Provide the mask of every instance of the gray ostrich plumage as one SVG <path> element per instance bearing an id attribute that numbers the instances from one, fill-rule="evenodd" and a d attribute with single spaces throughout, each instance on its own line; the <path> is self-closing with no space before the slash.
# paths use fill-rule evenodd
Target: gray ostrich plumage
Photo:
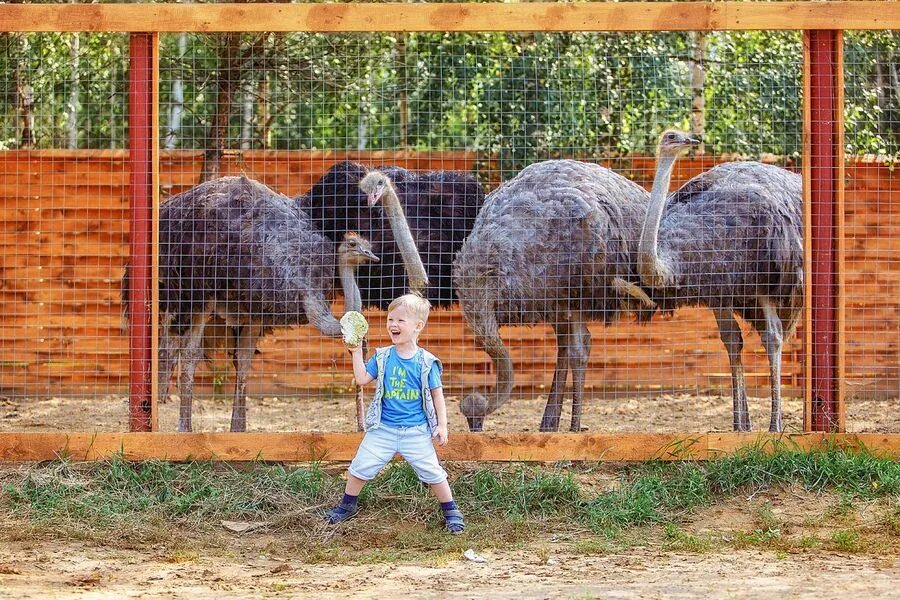
<path id="1" fill-rule="evenodd" d="M 513 370 L 509 354 L 498 332 L 501 325 L 549 323 L 557 337 L 557 360 L 550 392 L 540 427 L 542 431 L 557 431 L 568 369 L 573 373 L 572 431 L 580 431 L 581 401 L 591 342 L 587 321 L 613 322 L 624 310 L 638 310 L 645 318 L 652 314 L 646 297 L 637 289 L 636 244 L 647 207 L 647 191 L 618 174 L 597 165 L 570 160 L 552 160 L 531 165 L 489 195 L 455 261 L 453 275 L 464 316 L 477 341 L 490 356 L 497 372 L 496 388 L 488 394 L 473 393 L 462 400 L 460 407 L 473 431 L 482 430 L 484 418 L 507 401 L 513 386 Z"/>
<path id="2" fill-rule="evenodd" d="M 802 177 L 779 167 L 753 162 L 736 162 L 719 165 L 691 179 L 667 198 L 666 194 L 675 160 L 697 142 L 683 132 L 669 129 L 659 138 L 657 172 L 640 244 L 639 269 L 643 286 L 664 311 L 685 305 L 704 305 L 713 311 L 731 363 L 735 431 L 751 430 L 741 357 L 743 335 L 734 315 L 744 318 L 761 336 L 770 363 L 772 395 L 770 431 L 781 431 L 780 367 L 783 342 L 792 336 L 800 317 L 803 299 Z"/>
<path id="3" fill-rule="evenodd" d="M 209 341 L 204 341 L 205 328 L 211 321 L 234 339 L 229 339 L 236 377 L 231 425 L 232 432 L 246 430 L 246 382 L 259 339 L 274 328 L 309 323 L 327 336 L 339 338 L 342 329 L 330 310 L 336 260 L 341 269 L 341 281 L 346 285 L 355 283 L 345 273 L 365 261 L 376 260 L 367 241 L 349 234 L 335 256 L 334 244 L 314 227 L 308 215 L 292 200 L 246 177 L 226 177 L 210 181 L 170 198 L 160 209 L 160 311 L 161 319 L 159 383 L 160 394 L 165 395 L 175 362 L 181 360 L 179 431 L 190 431 L 194 373 Z M 358 302 L 359 290 L 345 289 L 345 296 Z"/>

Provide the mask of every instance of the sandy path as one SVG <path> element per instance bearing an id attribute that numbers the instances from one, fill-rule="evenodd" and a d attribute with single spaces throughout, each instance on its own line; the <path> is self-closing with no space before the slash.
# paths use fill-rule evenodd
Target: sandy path
<path id="1" fill-rule="evenodd" d="M 149 598 L 153 597 L 230 598 L 245 597 L 344 598 L 383 598 L 400 596 L 458 598 L 588 598 L 689 598 L 714 596 L 724 598 L 900 598 L 900 565 L 892 559 L 826 553 L 777 555 L 753 550 L 699 554 L 658 552 L 646 549 L 596 556 L 571 555 L 551 544 L 540 547 L 549 551 L 549 564 L 543 564 L 538 549 L 486 552 L 489 563 L 475 564 L 453 558 L 441 566 L 402 564 L 347 565 L 301 564 L 284 557 L 261 554 L 256 549 L 177 558 L 141 551 L 98 548 L 72 542 L 16 542 L 0 547 L 0 588 L 7 597 L 30 598 Z"/>

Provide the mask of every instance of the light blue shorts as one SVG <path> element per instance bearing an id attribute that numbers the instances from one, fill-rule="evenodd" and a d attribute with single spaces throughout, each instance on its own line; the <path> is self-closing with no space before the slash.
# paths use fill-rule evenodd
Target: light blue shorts
<path id="1" fill-rule="evenodd" d="M 400 454 L 412 467 L 421 481 L 427 484 L 436 484 L 447 480 L 447 472 L 440 466 L 427 423 L 409 427 L 392 427 L 382 424 L 366 433 L 348 470 L 351 475 L 366 481 L 373 479 L 396 454 Z"/>

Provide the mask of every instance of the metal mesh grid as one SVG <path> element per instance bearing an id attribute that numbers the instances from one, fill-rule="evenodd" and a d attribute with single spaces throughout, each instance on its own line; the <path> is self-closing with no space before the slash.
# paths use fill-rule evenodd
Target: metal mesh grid
<path id="1" fill-rule="evenodd" d="M 602 164 L 649 190 L 654 180 L 656 143 L 665 127 L 694 131 L 704 143 L 675 164 L 670 190 L 720 163 L 747 158 L 799 171 L 802 144 L 800 33 L 733 32 L 704 34 L 250 34 L 161 36 L 161 192 L 163 199 L 187 192 L 212 175 L 244 175 L 304 205 L 311 223 L 326 235 L 321 264 L 333 270 L 343 229 L 357 229 L 383 251 L 380 280 L 366 264 L 356 273 L 364 302 L 383 305 L 405 285 L 405 269 L 384 206 L 355 212 L 363 217 L 336 222 L 333 207 L 359 200 L 358 186 L 325 188 L 315 212 L 307 193 L 333 165 L 348 159 L 372 168 L 396 165 L 414 172 L 457 171 L 475 178 L 487 193 L 538 161 L 568 158 Z M 22 148 L 22 72 L 31 86 L 36 148 L 65 148 L 71 141 L 68 114 L 77 113 L 76 152 L 63 158 L 11 150 L 5 160 L 7 225 L 22 227 L 21 210 L 71 210 L 42 220 L 41 230 L 75 228 L 106 236 L 92 248 L 46 242 L 26 250 L 16 228 L 3 258 L 10 307 L 39 329 L 69 318 L 69 329 L 55 328 L 45 350 L 27 355 L 11 321 L 5 327 L 3 368 L 5 397 L 3 429 L 124 429 L 128 341 L 118 329 L 119 281 L 127 254 L 127 163 L 122 153 L 86 154 L 89 149 L 126 147 L 126 37 L 83 35 L 7 35 L 3 69 L 7 109 L 0 129 L 7 148 Z M 606 327 L 598 317 L 589 324 L 593 344 L 586 367 L 582 426 L 592 431 L 652 431 L 731 430 L 731 371 L 713 314 L 709 309 L 685 307 L 641 325 L 628 312 Z M 898 431 L 887 407 L 897 396 L 897 261 L 890 261 L 892 181 L 888 166 L 865 159 L 848 163 L 848 427 L 852 430 Z M 350 360 L 340 343 L 308 325 L 278 329 L 260 339 L 248 382 L 249 430 L 352 430 L 355 426 Z M 438 277 L 474 224 L 472 208 L 440 214 L 441 201 L 410 185 L 397 184 L 412 232 L 433 284 L 428 294 L 450 306 L 434 310 L 421 343 L 443 359 L 451 429 L 467 428 L 458 405 L 474 390 L 490 395 L 496 373 L 454 299 L 453 281 Z M 895 37 L 890 34 L 847 34 L 847 145 L 851 153 L 897 155 L 891 91 L 872 99 L 871 82 L 896 78 Z M 500 334 L 511 355 L 516 383 L 507 402 L 484 420 L 486 430 L 538 430 L 558 353 L 550 325 L 501 327 Z M 198 361 L 193 430 L 227 430 L 235 376 L 230 357 L 236 331 L 213 318 L 206 331 L 206 359 Z M 770 370 L 759 334 L 743 323 L 743 365 L 754 429 L 766 429 Z M 802 429 L 803 349 L 799 332 L 784 345 L 782 377 L 786 429 Z M 41 276 L 7 268 L 22 257 L 43 269 L 59 260 L 92 261 L 94 274 L 72 272 L 68 289 L 55 285 L 50 306 L 30 295 Z M 550 265 L 560 267 L 574 240 L 548 214 L 516 214 L 514 242 L 523 245 L 529 231 L 557 228 Z M 211 263 L 242 274 L 267 253 L 262 246 L 239 255 L 217 247 Z M 161 430 L 176 428 L 179 390 L 173 381 L 172 396 L 159 407 Z M 372 347 L 387 343 L 384 311 L 367 307 Z M 325 277 L 318 283 L 335 316 L 343 312 L 340 281 Z M 181 284 L 198 290 L 237 289 L 231 275 Z M 573 293 L 570 287 L 539 291 L 548 272 L 535 271 L 528 291 L 553 297 Z M 263 309 L 254 322 L 304 320 L 297 310 L 266 315 Z M 507 267 L 524 273 L 537 262 L 525 253 Z M 562 402 L 561 430 L 569 427 L 571 382 Z M 697 254 L 694 268 L 715 262 L 715 254 Z M 624 243 L 637 246 L 640 227 L 625 236 Z M 873 323 L 888 323 L 873 336 Z M 588 298 L 606 294 L 591 287 Z M 854 288 L 854 276 L 869 282 Z"/>
<path id="2" fill-rule="evenodd" d="M 900 188 L 895 167 L 900 141 L 900 53 L 900 40 L 895 32 L 847 32 L 844 39 L 845 93 L 847 98 L 845 143 L 847 151 L 845 207 L 845 231 L 846 379 L 847 431 L 897 432 L 896 420 L 887 418 L 900 403 L 900 326 L 898 302 L 900 295 L 900 259 L 896 253 L 900 210 Z"/>

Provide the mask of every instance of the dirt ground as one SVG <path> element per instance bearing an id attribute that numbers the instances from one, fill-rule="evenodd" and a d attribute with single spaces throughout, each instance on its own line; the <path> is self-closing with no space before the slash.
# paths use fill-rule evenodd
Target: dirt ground
<path id="1" fill-rule="evenodd" d="M 223 552 L 177 553 L 108 549 L 78 542 L 16 542 L 0 546 L 0 595 L 19 598 L 235 598 L 244 597 L 339 598 L 395 598 L 405 596 L 431 598 L 758 598 L 900 598 L 900 563 L 891 558 L 832 553 L 807 553 L 780 555 L 770 551 L 737 550 L 709 553 L 671 552 L 646 548 L 599 555 L 573 554 L 553 543 L 516 550 L 483 551 L 488 562 L 479 565 L 458 557 L 437 566 L 411 563 L 351 564 L 304 564 L 260 548 L 258 544 L 246 544 Z"/>
<path id="2" fill-rule="evenodd" d="M 172 523 L 149 538 L 114 529 L 103 533 L 72 526 L 30 524 L 16 517 L 0 520 L 0 598 L 184 598 L 221 600 L 225 598 L 467 598 L 653 599 L 660 598 L 806 599 L 900 598 L 900 531 L 887 525 L 886 517 L 898 510 L 894 500 L 857 500 L 849 509 L 838 493 L 772 488 L 728 498 L 694 510 L 678 521 L 677 534 L 659 527 L 631 528 L 613 542 L 576 523 L 555 526 L 534 521 L 513 537 L 491 537 L 492 525 L 483 523 L 458 540 L 486 559 L 484 563 L 469 562 L 460 549 L 442 549 L 431 537 L 415 538 L 428 528 L 419 520 L 383 522 L 384 514 L 363 515 L 335 529 L 316 519 L 278 515 L 281 521 L 241 535 L 230 533 L 212 523 L 181 528 Z M 616 481 L 615 467 L 608 466 L 578 482 L 604 487 Z M 833 546 L 838 533 L 852 531 L 851 543 L 840 552 Z M 6 481 L 15 481 L 26 466 L 6 467 Z M 740 545 L 741 536 L 756 536 L 754 541 Z M 315 553 L 318 546 L 330 547 L 330 553 Z M 774 532 L 770 540 L 759 532 Z"/>
<path id="3" fill-rule="evenodd" d="M 632 431 L 667 432 L 731 431 L 731 398 L 717 395 L 664 394 L 652 397 L 612 397 L 595 395 L 587 399 L 582 425 L 591 431 L 601 432 Z M 127 400 L 123 395 L 82 398 L 42 398 L 0 397 L 0 431 L 127 431 Z M 352 431 L 355 427 L 355 405 L 351 394 L 341 393 L 327 396 L 298 398 L 252 397 L 248 399 L 248 431 Z M 848 400 L 848 432 L 900 433 L 900 389 L 897 397 L 880 400 Z M 486 420 L 486 431 L 536 431 L 546 398 L 541 392 L 514 398 Z M 230 401 L 223 398 L 206 396 L 194 400 L 194 431 L 227 431 L 230 423 Z M 802 431 L 802 401 L 788 397 L 783 404 L 785 428 L 789 431 Z M 769 418 L 769 398 L 750 398 L 750 408 L 755 430 L 767 430 Z M 160 406 L 160 429 L 166 431 L 174 430 L 177 422 L 178 406 L 177 396 Z M 467 431 L 465 420 L 459 411 L 459 396 L 448 396 L 448 409 L 451 431 Z M 568 429 L 570 407 L 565 405 L 560 428 Z"/>

